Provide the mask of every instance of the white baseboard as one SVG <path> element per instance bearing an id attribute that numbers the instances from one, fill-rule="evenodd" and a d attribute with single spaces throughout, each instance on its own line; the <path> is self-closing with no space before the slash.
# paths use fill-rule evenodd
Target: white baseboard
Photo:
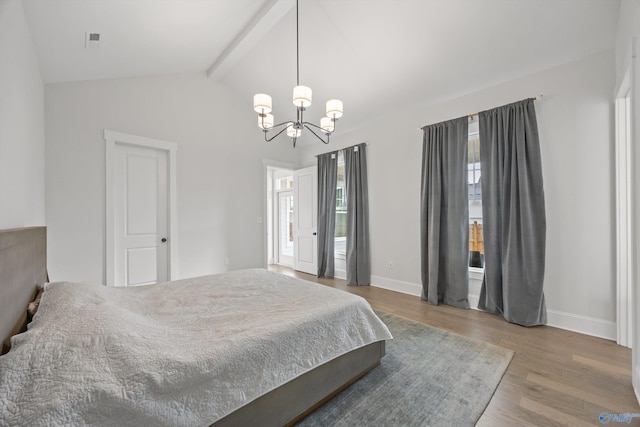
<path id="1" fill-rule="evenodd" d="M 421 297 L 422 291 L 422 286 L 418 284 L 388 278 L 380 276 L 371 276 L 371 286 L 373 286 L 385 289 L 399 292 L 419 297 Z"/>
<path id="2" fill-rule="evenodd" d="M 346 280 L 346 271 L 344 270 L 338 269 L 334 269 L 334 277 L 337 278 L 344 280 Z"/>
<path id="3" fill-rule="evenodd" d="M 419 284 L 391 279 L 379 276 L 372 276 L 371 280 L 372 282 L 371 286 L 382 288 L 407 294 L 419 297 L 422 295 L 422 286 Z M 479 295 L 469 294 L 468 298 L 471 309 L 477 309 L 479 299 Z"/>
<path id="4" fill-rule="evenodd" d="M 575 332 L 616 341 L 616 322 L 591 317 L 547 309 L 547 313 L 548 321 L 547 325 Z M 419 284 L 392 279 L 380 276 L 371 276 L 371 286 L 372 286 L 420 297 L 422 292 L 422 286 Z M 479 298 L 479 294 L 469 294 L 468 298 L 471 309 L 477 309 Z M 336 277 L 340 272 L 336 269 Z"/>
<path id="5" fill-rule="evenodd" d="M 584 334 L 616 341 L 617 330 L 615 322 L 591 317 L 547 309 L 547 316 L 548 320 L 547 325 Z"/>

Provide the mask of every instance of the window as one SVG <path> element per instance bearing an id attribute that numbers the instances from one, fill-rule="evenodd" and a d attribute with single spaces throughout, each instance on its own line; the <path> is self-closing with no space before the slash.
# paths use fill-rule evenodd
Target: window
<path id="1" fill-rule="evenodd" d="M 482 198 L 481 179 L 480 157 L 479 146 L 479 137 L 477 132 L 472 134 L 470 131 L 469 135 L 468 154 L 468 182 L 469 202 L 473 202 L 477 201 L 481 203 Z"/>
<path id="2" fill-rule="evenodd" d="M 469 217 L 469 267 L 484 268 L 484 252 L 483 239 L 482 216 L 482 198 L 479 130 L 477 116 L 470 118 L 468 140 L 468 183 Z"/>
<path id="3" fill-rule="evenodd" d="M 341 208 L 346 208 L 346 205 L 345 192 L 343 187 L 338 187 L 336 193 L 336 209 Z"/>
<path id="4" fill-rule="evenodd" d="M 291 175 L 292 176 L 287 176 L 279 178 L 276 178 L 276 190 L 294 189 L 293 188 L 293 176 Z"/>
<path id="5" fill-rule="evenodd" d="M 342 151 L 337 152 L 337 179 L 336 202 L 335 241 L 335 256 L 338 258 L 345 259 L 346 255 L 346 243 L 347 221 L 347 213 L 345 179 L 344 157 Z"/>

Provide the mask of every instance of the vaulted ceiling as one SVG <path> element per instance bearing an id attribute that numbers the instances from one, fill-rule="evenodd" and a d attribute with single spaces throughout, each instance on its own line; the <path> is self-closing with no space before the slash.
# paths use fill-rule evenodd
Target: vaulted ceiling
<path id="1" fill-rule="evenodd" d="M 341 98 L 345 106 L 344 124 L 348 127 L 390 110 L 418 102 L 443 99 L 569 62 L 614 47 L 620 5 L 618 0 L 300 0 L 300 82 L 314 89 L 314 104 L 309 108 L 310 120 L 320 120 L 326 99 Z M 228 86 L 251 106 L 253 93 L 266 92 L 273 96 L 276 121 L 292 116 L 291 92 L 296 80 L 295 0 L 24 0 L 25 10 L 46 83 L 177 73 L 206 72 L 212 80 Z M 100 47 L 85 47 L 85 33 L 100 33 Z"/>

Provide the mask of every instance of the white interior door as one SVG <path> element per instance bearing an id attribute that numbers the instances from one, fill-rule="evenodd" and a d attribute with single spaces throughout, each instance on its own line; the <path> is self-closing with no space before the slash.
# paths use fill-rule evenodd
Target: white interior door
<path id="1" fill-rule="evenodd" d="M 300 271 L 316 275 L 317 273 L 317 166 L 311 167 L 294 171 L 294 198 L 295 202 L 294 217 L 294 269 Z"/>
<path id="2" fill-rule="evenodd" d="M 115 148 L 114 187 L 114 241 L 115 257 L 114 261 L 115 285 L 127 286 L 149 284 L 168 280 L 167 246 L 168 226 L 168 209 L 167 186 L 168 157 L 166 151 L 150 148 L 119 144 Z"/>

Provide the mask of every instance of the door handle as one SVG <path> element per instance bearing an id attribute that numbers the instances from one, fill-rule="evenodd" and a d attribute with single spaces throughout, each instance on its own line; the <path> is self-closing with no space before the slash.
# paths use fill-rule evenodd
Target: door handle
<path id="1" fill-rule="evenodd" d="M 166 238 L 162 238 L 161 241 L 162 243 L 166 243 L 167 239 Z"/>
<path id="2" fill-rule="evenodd" d="M 315 232 L 313 232 L 313 235 L 315 236 L 318 234 Z"/>

